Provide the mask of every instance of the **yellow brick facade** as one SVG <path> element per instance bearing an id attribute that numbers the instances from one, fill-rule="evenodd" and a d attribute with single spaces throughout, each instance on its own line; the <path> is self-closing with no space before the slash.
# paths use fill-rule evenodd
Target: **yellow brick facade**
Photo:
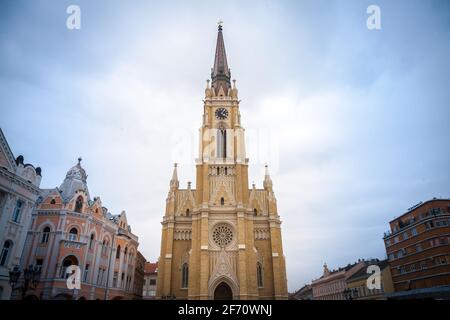
<path id="1" fill-rule="evenodd" d="M 249 188 L 248 177 L 249 160 L 246 156 L 245 147 L 245 131 L 241 124 L 238 94 L 235 82 L 231 85 L 221 26 L 219 26 L 215 63 L 212 72 L 212 83 L 208 80 L 205 92 L 203 115 L 203 123 L 199 133 L 199 156 L 196 160 L 196 188 L 180 189 L 177 173 L 177 167 L 175 166 L 166 203 L 166 210 L 162 223 L 161 252 L 158 265 L 157 298 L 198 299 L 288 299 L 285 260 L 282 244 L 281 224 L 271 180 L 266 166 L 263 189 L 256 189 L 254 185 Z"/>

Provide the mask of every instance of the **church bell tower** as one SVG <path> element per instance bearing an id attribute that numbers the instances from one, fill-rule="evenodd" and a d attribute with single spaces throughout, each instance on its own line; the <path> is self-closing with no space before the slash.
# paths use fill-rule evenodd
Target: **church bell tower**
<path id="1" fill-rule="evenodd" d="M 248 170 L 249 160 L 246 156 L 245 145 L 245 131 L 241 124 L 238 94 L 235 80 L 231 81 L 231 72 L 228 65 L 223 35 L 222 25 L 219 25 L 214 63 L 211 73 L 211 80 L 207 81 L 204 99 L 202 125 L 199 131 L 199 154 L 196 160 L 196 189 L 191 188 L 190 182 L 186 189 L 180 189 L 176 165 L 175 165 L 166 202 L 166 211 L 162 223 L 161 253 L 158 264 L 157 298 L 198 299 L 287 299 L 287 282 L 281 235 L 281 222 L 277 210 L 276 199 L 272 189 L 272 182 L 267 166 L 262 189 L 257 189 L 255 185 L 250 188 L 248 182 Z"/>

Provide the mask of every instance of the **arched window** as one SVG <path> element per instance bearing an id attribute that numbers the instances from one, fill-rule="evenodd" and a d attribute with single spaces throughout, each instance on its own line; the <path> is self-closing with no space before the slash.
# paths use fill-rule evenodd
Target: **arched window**
<path id="1" fill-rule="evenodd" d="M 54 200 L 53 198 L 50 202 L 50 204 L 54 205 L 55 204 L 56 204 L 55 198 Z"/>
<path id="2" fill-rule="evenodd" d="M 116 259 L 119 259 L 120 258 L 120 254 L 121 248 L 119 244 L 116 251 Z"/>
<path id="3" fill-rule="evenodd" d="M 127 259 L 128 247 L 125 247 L 124 254 L 124 259 L 126 260 Z"/>
<path id="4" fill-rule="evenodd" d="M 187 209 L 186 210 L 186 216 L 189 216 L 190 212 L 189 208 Z"/>
<path id="5" fill-rule="evenodd" d="M 182 288 L 188 288 L 189 269 L 189 268 L 187 263 L 184 263 L 182 267 Z"/>
<path id="6" fill-rule="evenodd" d="M 73 211 L 81 213 L 82 212 L 83 204 L 83 197 L 81 196 L 79 196 L 76 201 L 75 206 L 75 210 Z"/>
<path id="7" fill-rule="evenodd" d="M 4 242 L 2 250 L 0 256 L 0 266 L 6 266 L 6 265 L 8 261 L 9 255 L 13 245 L 11 241 L 8 240 Z"/>
<path id="8" fill-rule="evenodd" d="M 107 250 L 106 240 L 103 240 L 102 245 L 102 255 L 106 255 L 106 248 Z"/>
<path id="9" fill-rule="evenodd" d="M 76 228 L 72 228 L 71 230 L 70 228 L 69 235 L 69 240 L 72 241 L 77 241 L 78 237 L 78 230 Z"/>
<path id="10" fill-rule="evenodd" d="M 95 238 L 94 234 L 91 234 L 89 244 L 89 250 L 92 250 L 93 248 Z"/>
<path id="11" fill-rule="evenodd" d="M 23 205 L 23 202 L 21 200 L 17 200 L 16 205 L 14 209 L 12 217 L 12 221 L 19 223 L 20 222 Z"/>
<path id="12" fill-rule="evenodd" d="M 41 241 L 41 243 L 48 243 L 50 231 L 50 228 L 48 226 L 43 229 L 43 231 Z"/>
<path id="13" fill-rule="evenodd" d="M 222 128 L 219 128 L 217 132 L 217 157 L 220 158 L 226 158 L 226 129 Z"/>
<path id="14" fill-rule="evenodd" d="M 69 274 L 66 272 L 67 268 L 68 267 L 72 265 L 78 265 L 78 260 L 75 256 L 71 255 L 69 256 L 67 256 L 63 261 L 61 268 L 61 272 L 60 277 L 63 278 L 68 278 L 70 274 Z"/>
<path id="15" fill-rule="evenodd" d="M 263 287 L 263 272 L 261 263 L 258 262 L 257 265 L 257 281 L 258 287 Z"/>
<path id="16" fill-rule="evenodd" d="M 222 196 L 220 200 L 222 207 L 224 204 L 224 199 Z"/>
<path id="17" fill-rule="evenodd" d="M 257 216 L 257 210 L 255 207 L 253 211 L 254 212 L 254 216 Z"/>

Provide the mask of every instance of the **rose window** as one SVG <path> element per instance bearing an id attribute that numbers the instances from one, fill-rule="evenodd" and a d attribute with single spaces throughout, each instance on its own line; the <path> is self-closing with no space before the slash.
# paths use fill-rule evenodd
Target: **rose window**
<path id="1" fill-rule="evenodd" d="M 212 237 L 215 243 L 220 246 L 223 247 L 228 245 L 232 242 L 233 238 L 233 233 L 230 227 L 226 225 L 219 225 L 214 229 Z"/>

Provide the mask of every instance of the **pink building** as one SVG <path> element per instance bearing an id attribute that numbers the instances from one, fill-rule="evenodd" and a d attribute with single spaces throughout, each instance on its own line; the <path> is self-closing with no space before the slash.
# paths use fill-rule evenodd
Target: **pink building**
<path id="1" fill-rule="evenodd" d="M 126 299 L 140 298 L 142 281 L 139 289 L 134 288 L 137 258 L 138 238 L 132 233 L 124 211 L 118 215 L 112 215 L 102 203 L 99 197 L 91 198 L 86 181 L 87 177 L 86 172 L 81 166 L 79 158 L 78 163 L 68 171 L 64 180 L 60 187 L 42 190 L 41 201 L 32 214 L 30 230 L 28 231 L 21 263 L 22 267 L 30 265 L 36 266 L 42 270 L 38 287 L 27 292 L 27 298 L 32 299 Z M 81 272 L 81 289 L 69 289 L 67 285 L 67 268 L 72 265 L 78 266 Z"/>

